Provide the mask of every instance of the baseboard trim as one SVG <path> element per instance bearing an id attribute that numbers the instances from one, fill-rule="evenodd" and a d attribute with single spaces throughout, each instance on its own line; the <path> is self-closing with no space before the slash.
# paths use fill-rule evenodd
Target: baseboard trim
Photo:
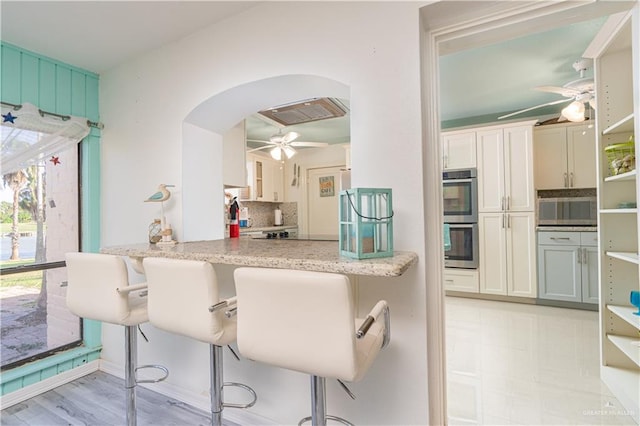
<path id="1" fill-rule="evenodd" d="M 98 370 L 100 364 L 99 360 L 94 360 L 51 377 L 9 393 L 0 397 L 0 411 L 41 394 L 45 392 L 89 374 Z"/>
<path id="2" fill-rule="evenodd" d="M 142 384 L 138 385 L 148 389 L 179 401 L 206 412 L 210 412 L 210 399 L 208 394 L 195 393 L 164 381 L 151 384 Z M 224 410 L 223 418 L 227 420 L 242 425 L 278 426 L 280 423 L 273 420 L 250 411 L 250 409 L 240 409 L 228 408 Z M 124 371 L 123 366 L 101 360 L 99 370 L 124 380 Z"/>

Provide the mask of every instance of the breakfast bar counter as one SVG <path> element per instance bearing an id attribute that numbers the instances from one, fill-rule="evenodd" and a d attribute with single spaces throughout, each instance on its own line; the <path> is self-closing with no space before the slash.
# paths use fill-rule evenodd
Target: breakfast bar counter
<path id="1" fill-rule="evenodd" d="M 100 250 L 101 253 L 125 256 L 139 260 L 146 257 L 161 257 L 205 261 L 215 264 L 288 269 L 338 273 L 367 276 L 392 277 L 400 276 L 412 265 L 418 261 L 417 253 L 406 251 L 395 251 L 392 257 L 368 259 L 352 259 L 340 255 L 338 241 L 296 240 L 270 240 L 242 237 L 240 238 L 187 242 L 170 245 L 140 244 L 105 247 Z"/>

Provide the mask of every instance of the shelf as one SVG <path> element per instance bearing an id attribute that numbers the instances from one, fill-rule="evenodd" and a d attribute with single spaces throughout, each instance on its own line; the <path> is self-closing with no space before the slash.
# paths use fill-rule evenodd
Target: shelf
<path id="1" fill-rule="evenodd" d="M 607 309 L 640 331 L 640 315 L 636 315 L 633 313 L 638 311 L 633 307 L 629 306 L 607 305 Z"/>
<path id="2" fill-rule="evenodd" d="M 636 338 L 632 338 L 624 336 L 620 336 L 609 334 L 608 333 L 607 338 L 638 366 L 640 366 L 640 339 Z"/>
<path id="3" fill-rule="evenodd" d="M 607 182 L 619 181 L 623 181 L 636 180 L 637 170 L 633 169 L 635 170 L 621 174 L 612 176 L 610 176 L 604 179 L 606 183 Z"/>
<path id="4" fill-rule="evenodd" d="M 600 212 L 602 214 L 635 214 L 639 211 L 638 210 L 637 208 L 616 208 L 612 209 L 601 209 Z"/>
<path id="5" fill-rule="evenodd" d="M 632 263 L 639 264 L 640 262 L 639 263 L 638 253 L 628 252 L 615 252 L 607 251 L 606 254 L 607 256 Z"/>
<path id="6" fill-rule="evenodd" d="M 634 131 L 634 124 L 633 122 L 634 114 L 632 113 L 627 116 L 605 129 L 602 133 L 603 135 L 619 133 L 626 133 Z"/>

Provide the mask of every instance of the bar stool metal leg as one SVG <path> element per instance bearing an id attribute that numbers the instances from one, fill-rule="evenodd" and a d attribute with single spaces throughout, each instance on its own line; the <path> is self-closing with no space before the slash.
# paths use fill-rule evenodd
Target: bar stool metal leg
<path id="1" fill-rule="evenodd" d="M 326 389 L 325 378 L 312 375 L 310 379 L 311 388 L 312 410 L 312 426 L 326 426 Z"/>
<path id="2" fill-rule="evenodd" d="M 136 426 L 137 422 L 136 411 L 136 377 L 137 341 L 136 326 L 125 326 L 125 377 L 126 399 L 126 418 L 128 426 Z"/>
<path id="3" fill-rule="evenodd" d="M 222 426 L 223 397 L 223 365 L 222 348 L 223 347 L 211 344 L 210 347 L 210 385 L 212 426 Z"/>

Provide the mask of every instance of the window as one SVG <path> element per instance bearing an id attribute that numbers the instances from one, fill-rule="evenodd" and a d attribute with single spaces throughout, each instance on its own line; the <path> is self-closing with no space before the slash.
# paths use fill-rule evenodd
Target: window
<path id="1" fill-rule="evenodd" d="M 2 371 L 48 355 L 55 351 L 82 344 L 82 321 L 66 309 L 66 272 L 64 257 L 66 252 L 79 251 L 80 232 L 79 161 L 79 146 L 76 140 L 62 140 L 58 151 L 45 157 L 41 149 L 33 156 L 25 167 L 6 173 L 4 168 L 5 150 L 6 145 L 20 145 L 41 146 L 37 143 L 51 138 L 51 133 L 25 129 L 2 123 L 3 168 L 0 207 L 1 255 L 0 259 L 1 353 Z M 69 138 L 58 135 L 58 141 Z"/>

